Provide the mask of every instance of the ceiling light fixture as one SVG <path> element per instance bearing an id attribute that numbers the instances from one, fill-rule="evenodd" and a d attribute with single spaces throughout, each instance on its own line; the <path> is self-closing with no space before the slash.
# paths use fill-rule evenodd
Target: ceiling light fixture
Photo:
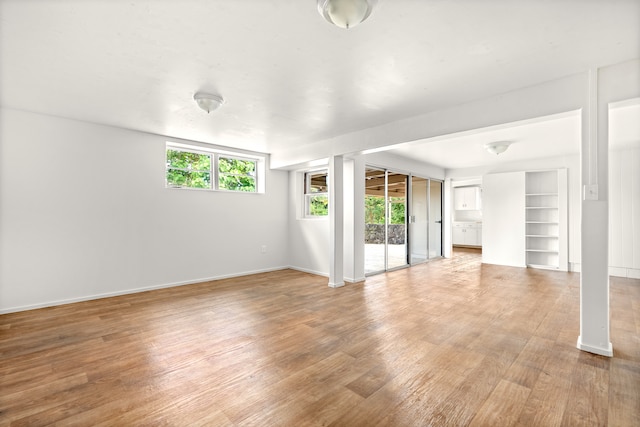
<path id="1" fill-rule="evenodd" d="M 347 29 L 354 27 L 368 18 L 376 4 L 378 0 L 317 0 L 317 5 L 319 13 L 329 22 L 339 27 Z"/>
<path id="2" fill-rule="evenodd" d="M 200 108 L 208 113 L 209 113 L 217 109 L 224 103 L 224 99 L 221 96 L 203 93 L 197 93 L 194 95 L 194 99 L 197 103 Z"/>
<path id="3" fill-rule="evenodd" d="M 494 141 L 496 142 L 492 142 L 485 144 L 485 148 L 488 152 L 493 154 L 498 155 L 505 152 L 509 147 L 512 143 L 511 141 Z"/>

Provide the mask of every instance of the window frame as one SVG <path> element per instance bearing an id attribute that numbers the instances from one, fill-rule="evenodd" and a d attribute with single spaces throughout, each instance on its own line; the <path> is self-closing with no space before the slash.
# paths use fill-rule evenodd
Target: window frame
<path id="1" fill-rule="evenodd" d="M 165 171 L 164 176 L 165 184 L 165 188 L 170 189 L 229 192 L 234 193 L 257 194 L 263 194 L 265 191 L 265 165 L 266 161 L 265 156 L 250 154 L 238 151 L 223 150 L 214 148 L 203 147 L 199 145 L 184 144 L 167 142 L 165 148 Z M 167 160 L 167 154 L 169 150 L 209 156 L 210 162 L 210 178 L 209 187 L 203 187 L 205 188 L 174 185 L 169 184 L 167 177 L 168 169 L 181 170 L 181 168 L 170 168 Z M 220 176 L 219 161 L 220 157 L 228 159 L 254 162 L 254 175 L 239 175 L 242 176 L 251 176 L 254 180 L 254 191 L 249 191 L 221 188 L 219 181 Z"/>
<path id="2" fill-rule="evenodd" d="M 315 215 L 311 213 L 311 198 L 324 195 L 329 203 L 329 171 L 326 167 L 321 169 L 317 169 L 305 171 L 303 174 L 303 184 L 304 218 L 313 219 L 321 219 L 328 218 L 329 213 L 327 208 L 327 213 L 324 215 Z M 318 175 L 323 173 L 326 177 L 326 184 L 327 188 L 325 192 L 311 192 L 311 179 L 313 175 Z"/>

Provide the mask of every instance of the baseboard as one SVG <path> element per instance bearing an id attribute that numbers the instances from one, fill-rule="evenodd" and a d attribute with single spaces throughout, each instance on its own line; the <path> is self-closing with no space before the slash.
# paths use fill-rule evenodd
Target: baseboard
<path id="1" fill-rule="evenodd" d="M 326 273 L 313 270 L 295 266 L 288 266 L 287 268 L 298 271 L 302 272 L 316 275 L 325 277 L 329 277 L 329 274 Z"/>
<path id="2" fill-rule="evenodd" d="M 603 348 L 598 346 L 587 345 L 581 342 L 581 336 L 579 336 L 577 342 L 577 348 L 584 351 L 600 355 L 609 357 L 613 357 L 613 350 L 612 345 L 609 341 L 607 348 Z"/>
<path id="3" fill-rule="evenodd" d="M 118 296 L 160 289 L 201 283 L 231 278 L 282 270 L 288 269 L 290 267 L 284 266 L 271 268 L 217 276 L 163 284 L 129 289 L 111 292 L 96 294 L 73 298 L 57 300 L 21 306 L 5 308 L 0 309 L 0 314 L 5 314 L 31 310 L 93 300 Z"/>
<path id="4" fill-rule="evenodd" d="M 329 278 L 329 274 L 322 272 L 317 271 L 303 268 L 294 266 L 288 266 L 290 269 L 302 272 L 316 275 Z M 344 282 L 349 283 L 356 283 L 363 282 L 367 279 L 364 277 L 358 278 L 344 277 Z"/>
<path id="5" fill-rule="evenodd" d="M 631 268 L 623 267 L 613 267 L 609 266 L 608 272 L 610 276 L 628 278 L 636 279 L 640 279 L 640 269 Z M 569 271 L 574 272 L 581 273 L 581 263 L 570 263 Z"/>

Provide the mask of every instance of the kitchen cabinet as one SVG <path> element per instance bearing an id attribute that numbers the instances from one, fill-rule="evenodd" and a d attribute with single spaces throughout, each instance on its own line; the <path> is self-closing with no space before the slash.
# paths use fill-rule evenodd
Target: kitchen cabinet
<path id="1" fill-rule="evenodd" d="M 454 206 L 455 210 L 481 210 L 481 191 L 480 187 L 476 186 L 469 186 L 467 187 L 458 187 L 454 188 Z"/>
<path id="2" fill-rule="evenodd" d="M 473 246 L 478 247 L 482 245 L 482 225 L 479 223 L 471 223 L 458 222 L 454 223 L 452 237 L 453 245 L 462 246 Z"/>

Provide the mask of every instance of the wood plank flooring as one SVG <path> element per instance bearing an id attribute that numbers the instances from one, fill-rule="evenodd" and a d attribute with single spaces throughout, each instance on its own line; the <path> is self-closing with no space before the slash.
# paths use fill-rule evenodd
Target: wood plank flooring
<path id="1" fill-rule="evenodd" d="M 302 426 L 640 426 L 640 280 L 611 278 L 611 334 L 615 357 L 607 358 L 579 351 L 575 347 L 579 329 L 579 278 L 578 274 L 482 265 L 477 250 L 456 250 L 455 257 L 368 278 L 365 282 L 332 290 L 325 278 L 288 270 L 110 298 L 0 316 L 0 425 L 23 426 L 56 425 Z"/>

